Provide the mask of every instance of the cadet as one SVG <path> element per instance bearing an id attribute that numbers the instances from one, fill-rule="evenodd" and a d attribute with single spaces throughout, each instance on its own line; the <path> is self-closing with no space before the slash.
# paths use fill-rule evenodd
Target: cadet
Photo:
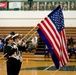
<path id="1" fill-rule="evenodd" d="M 9 35 L 5 38 L 6 42 L 6 46 L 3 48 L 6 50 L 5 57 L 7 57 L 7 75 L 18 75 L 20 70 L 22 61 L 22 57 L 20 52 L 22 47 L 17 45 L 17 42 L 16 42 L 18 39 L 18 34 L 16 34 L 12 37 L 13 36 Z M 14 41 L 13 42 L 13 40 L 14 40 Z M 19 42 L 19 44 L 20 44 L 20 43 Z"/>

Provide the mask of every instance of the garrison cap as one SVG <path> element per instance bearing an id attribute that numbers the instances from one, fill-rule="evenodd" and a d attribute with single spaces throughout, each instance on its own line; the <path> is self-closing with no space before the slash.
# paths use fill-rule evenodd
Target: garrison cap
<path id="1" fill-rule="evenodd" d="M 20 34 L 14 34 L 16 35 L 12 36 L 13 39 L 20 36 L 18 35 Z"/>
<path id="2" fill-rule="evenodd" d="M 5 41 L 10 38 L 12 38 L 12 36 L 10 34 L 6 36 Z"/>

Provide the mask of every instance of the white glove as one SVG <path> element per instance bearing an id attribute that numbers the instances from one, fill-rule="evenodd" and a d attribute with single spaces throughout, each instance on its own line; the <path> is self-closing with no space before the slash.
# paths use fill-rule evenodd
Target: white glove
<path id="1" fill-rule="evenodd" d="M 76 51 L 75 52 L 76 54 Z"/>
<path id="2" fill-rule="evenodd" d="M 14 47 L 12 48 L 17 49 L 17 46 L 15 45 L 12 46 Z"/>
<path id="3" fill-rule="evenodd" d="M 25 46 L 25 43 L 23 41 L 22 46 Z"/>
<path id="4" fill-rule="evenodd" d="M 21 45 L 22 43 L 21 39 L 19 42 L 18 40 L 18 44 Z"/>

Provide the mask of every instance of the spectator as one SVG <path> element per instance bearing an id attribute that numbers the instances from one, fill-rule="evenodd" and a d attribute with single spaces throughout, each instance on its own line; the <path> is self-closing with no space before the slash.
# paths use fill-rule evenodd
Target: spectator
<path id="1" fill-rule="evenodd" d="M 35 48 L 34 47 L 31 41 L 29 41 L 25 44 L 27 45 L 26 50 L 26 52 L 33 52 L 31 51 Z"/>
<path id="2" fill-rule="evenodd" d="M 31 41 L 32 41 L 33 46 L 36 48 L 37 47 L 37 43 L 38 37 L 35 35 L 34 35 Z"/>
<path id="3" fill-rule="evenodd" d="M 70 59 L 73 53 L 71 46 L 69 44 L 68 49 L 69 57 Z"/>
<path id="4" fill-rule="evenodd" d="M 70 45 L 74 44 L 73 43 L 73 38 L 71 37 L 70 36 L 67 40 L 67 44 Z"/>
<path id="5" fill-rule="evenodd" d="M 13 35 L 11 36 L 15 35 L 15 32 L 11 31 L 13 32 L 10 32 L 10 35 Z"/>
<path id="6" fill-rule="evenodd" d="M 44 52 L 45 56 L 44 57 L 48 56 L 49 59 L 49 50 L 46 44 L 45 46 Z"/>
<path id="7" fill-rule="evenodd" d="M 3 34 L 1 38 L 2 39 L 2 43 L 5 44 L 5 35 Z"/>
<path id="8" fill-rule="evenodd" d="M 74 44 L 73 48 L 73 52 L 75 55 L 75 60 L 76 58 L 76 44 Z"/>
<path id="9" fill-rule="evenodd" d="M 3 52 L 3 49 L 4 45 L 1 38 L 0 39 L 0 52 Z"/>

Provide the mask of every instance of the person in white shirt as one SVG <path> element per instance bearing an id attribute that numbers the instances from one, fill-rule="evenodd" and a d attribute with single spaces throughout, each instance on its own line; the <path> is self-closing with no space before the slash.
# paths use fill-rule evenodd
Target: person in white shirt
<path id="1" fill-rule="evenodd" d="M 38 37 L 35 35 L 34 35 L 31 41 L 32 41 L 32 43 L 36 49 Z"/>

